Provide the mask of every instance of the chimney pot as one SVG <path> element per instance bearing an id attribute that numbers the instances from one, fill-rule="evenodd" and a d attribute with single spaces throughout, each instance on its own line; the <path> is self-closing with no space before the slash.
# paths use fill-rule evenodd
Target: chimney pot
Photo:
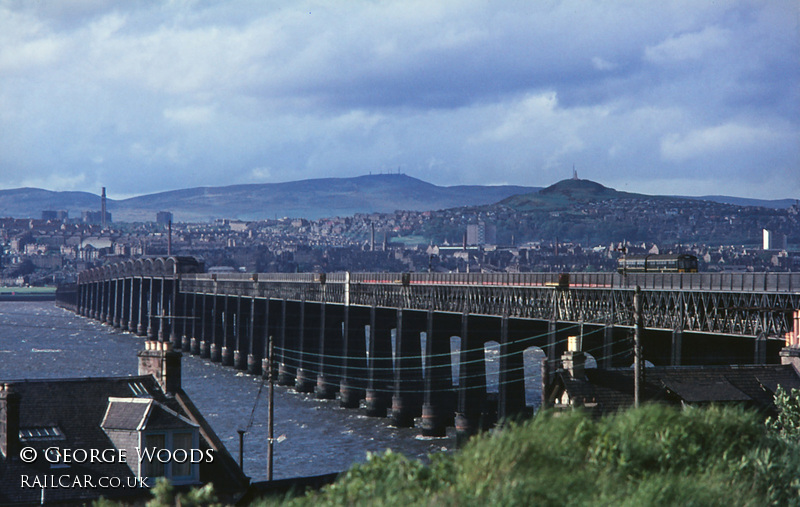
<path id="1" fill-rule="evenodd" d="M 176 350 L 171 350 L 167 342 L 145 342 L 151 346 L 137 353 L 139 359 L 138 370 L 138 375 L 153 375 L 165 393 L 171 394 L 176 392 L 181 389 L 181 360 L 182 354 Z"/>

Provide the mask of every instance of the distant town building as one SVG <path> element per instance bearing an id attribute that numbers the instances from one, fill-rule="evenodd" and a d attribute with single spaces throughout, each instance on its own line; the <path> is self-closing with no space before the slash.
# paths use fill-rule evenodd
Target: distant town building
<path id="1" fill-rule="evenodd" d="M 112 216 L 110 212 L 106 212 L 105 222 L 102 219 L 102 211 L 87 211 L 82 212 L 81 219 L 82 223 L 89 225 L 100 225 L 107 224 L 112 222 Z"/>
<path id="2" fill-rule="evenodd" d="M 168 211 L 158 211 L 156 217 L 156 222 L 160 225 L 167 225 L 173 221 L 173 214 Z"/>
<path id="3" fill-rule="evenodd" d="M 496 226 L 492 224 L 487 224 L 482 221 L 475 224 L 467 224 L 467 236 L 466 241 L 467 245 L 473 245 L 496 244 Z"/>
<path id="4" fill-rule="evenodd" d="M 787 236 L 784 234 L 779 234 L 767 229 L 762 229 L 762 250 L 783 250 L 787 249 Z"/>
<path id="5" fill-rule="evenodd" d="M 42 220 L 47 221 L 66 221 L 68 218 L 68 211 L 64 210 L 47 210 L 42 212 Z"/>

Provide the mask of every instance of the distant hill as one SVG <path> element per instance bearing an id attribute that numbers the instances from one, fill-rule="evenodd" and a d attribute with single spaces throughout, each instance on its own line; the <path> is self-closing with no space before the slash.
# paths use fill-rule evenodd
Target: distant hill
<path id="1" fill-rule="evenodd" d="M 753 206 L 777 209 L 787 209 L 798 201 L 794 199 L 788 199 L 766 200 L 716 195 L 709 195 L 707 196 L 694 197 L 692 196 L 674 196 L 682 199 L 705 200 L 725 204 L 730 204 L 740 206 Z"/>
<path id="2" fill-rule="evenodd" d="M 669 196 L 652 196 L 618 191 L 589 180 L 564 180 L 545 188 L 507 185 L 499 186 L 439 186 L 402 174 L 384 174 L 344 178 L 311 179 L 281 183 L 238 185 L 215 187 L 199 187 L 144 195 L 122 200 L 108 199 L 107 206 L 116 222 L 154 221 L 157 211 L 171 211 L 178 222 L 199 222 L 222 218 L 253 220 L 287 217 L 301 217 L 311 219 L 336 216 L 351 216 L 357 213 L 381 213 L 405 210 L 421 211 L 500 204 L 521 211 L 561 209 L 573 203 L 628 198 L 682 200 L 705 200 L 742 206 L 761 206 L 773 208 L 786 208 L 795 202 L 790 199 L 768 201 L 724 196 L 689 197 Z M 40 218 L 43 210 L 67 210 L 71 218 L 78 218 L 84 210 L 100 210 L 100 196 L 86 192 L 56 192 L 32 188 L 0 190 L 0 217 Z"/>
<path id="3" fill-rule="evenodd" d="M 573 179 L 566 179 L 558 182 L 537 192 L 515 195 L 502 200 L 497 204 L 509 207 L 518 211 L 540 211 L 562 209 L 576 203 L 595 202 L 619 199 L 670 199 L 669 197 L 653 196 L 618 191 L 589 180 Z"/>
<path id="4" fill-rule="evenodd" d="M 115 221 L 154 221 L 157 211 L 171 211 L 176 221 L 207 221 L 219 218 L 254 220 L 288 216 L 313 219 L 331 216 L 350 216 L 357 213 L 392 212 L 396 210 L 410 210 L 423 211 L 494 203 L 512 195 L 537 191 L 538 187 L 511 186 L 437 186 L 403 174 L 391 174 L 341 178 L 312 179 L 282 183 L 238 185 L 219 187 L 201 187 L 150 194 L 122 200 L 108 199 L 107 206 Z M 82 210 L 100 210 L 100 197 L 89 193 L 75 192 L 53 192 L 35 189 L 0 190 L 0 215 L 22 218 L 40 218 L 42 210 L 63 209 L 70 211 L 70 217 L 79 217 Z"/>
<path id="5" fill-rule="evenodd" d="M 57 192 L 34 188 L 21 188 L 9 190 L 0 190 L 0 217 L 29 218 L 40 218 L 43 210 L 69 210 L 71 217 L 80 217 L 81 212 L 85 210 L 100 210 L 100 197 L 89 192 Z"/>
<path id="6" fill-rule="evenodd" d="M 552 207 L 556 208 L 570 203 L 622 199 L 652 199 L 682 201 L 688 200 L 695 201 L 706 201 L 737 206 L 760 207 L 776 209 L 787 209 L 798 201 L 791 199 L 764 200 L 717 195 L 701 196 L 656 196 L 618 191 L 590 180 L 566 179 L 536 192 L 512 196 L 499 203 L 521 211 Z"/>
<path id="7" fill-rule="evenodd" d="M 656 196 L 618 191 L 589 180 L 570 179 L 562 181 L 536 192 L 511 196 L 493 205 L 481 206 L 467 212 L 489 213 L 497 219 L 497 240 L 510 242 L 512 238 L 557 238 L 579 242 L 585 245 L 600 245 L 623 240 L 662 243 L 690 243 L 754 245 L 760 243 L 762 227 L 787 235 L 789 242 L 795 242 L 797 237 L 784 209 L 746 205 L 745 202 L 764 204 L 776 201 L 742 200 L 735 204 L 737 198 L 723 198 L 715 200 L 672 196 Z"/>

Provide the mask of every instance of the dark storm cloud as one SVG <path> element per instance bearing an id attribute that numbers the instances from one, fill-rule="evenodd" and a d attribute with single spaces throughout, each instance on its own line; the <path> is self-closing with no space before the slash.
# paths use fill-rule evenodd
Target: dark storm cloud
<path id="1" fill-rule="evenodd" d="M 0 187 L 35 186 L 57 189 L 96 190 L 101 184 L 130 195 L 177 187 L 363 174 L 399 168 L 436 183 L 505 183 L 545 185 L 568 176 L 574 163 L 582 175 L 613 186 L 654 193 L 726 193 L 768 197 L 800 196 L 799 143 L 800 74 L 797 2 L 577 2 L 390 1 L 318 2 L 209 1 L 125 2 L 94 0 L 31 2 L 0 0 Z"/>

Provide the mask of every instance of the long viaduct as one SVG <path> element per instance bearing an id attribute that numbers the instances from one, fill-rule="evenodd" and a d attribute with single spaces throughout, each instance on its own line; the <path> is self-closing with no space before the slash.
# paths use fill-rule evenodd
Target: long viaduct
<path id="1" fill-rule="evenodd" d="M 136 334 L 171 343 L 176 348 L 256 375 L 266 371 L 268 342 L 272 337 L 279 383 L 324 398 L 339 398 L 342 407 L 365 407 L 367 415 L 390 417 L 393 425 L 408 426 L 421 416 L 424 435 L 441 436 L 453 424 L 461 436 L 470 434 L 497 418 L 511 417 L 526 410 L 525 390 L 531 371 L 526 359 L 531 349 L 539 352 L 544 380 L 557 363 L 570 335 L 582 335 L 582 347 L 603 367 L 628 366 L 632 361 L 633 296 L 636 285 L 642 288 L 645 332 L 643 342 L 645 359 L 657 365 L 775 363 L 786 340 L 797 340 L 800 323 L 800 273 L 668 274 L 569 273 L 478 274 L 391 273 L 207 274 L 201 261 L 191 257 L 161 257 L 126 261 L 81 272 L 76 285 L 59 288 L 56 303 L 87 317 Z"/>

